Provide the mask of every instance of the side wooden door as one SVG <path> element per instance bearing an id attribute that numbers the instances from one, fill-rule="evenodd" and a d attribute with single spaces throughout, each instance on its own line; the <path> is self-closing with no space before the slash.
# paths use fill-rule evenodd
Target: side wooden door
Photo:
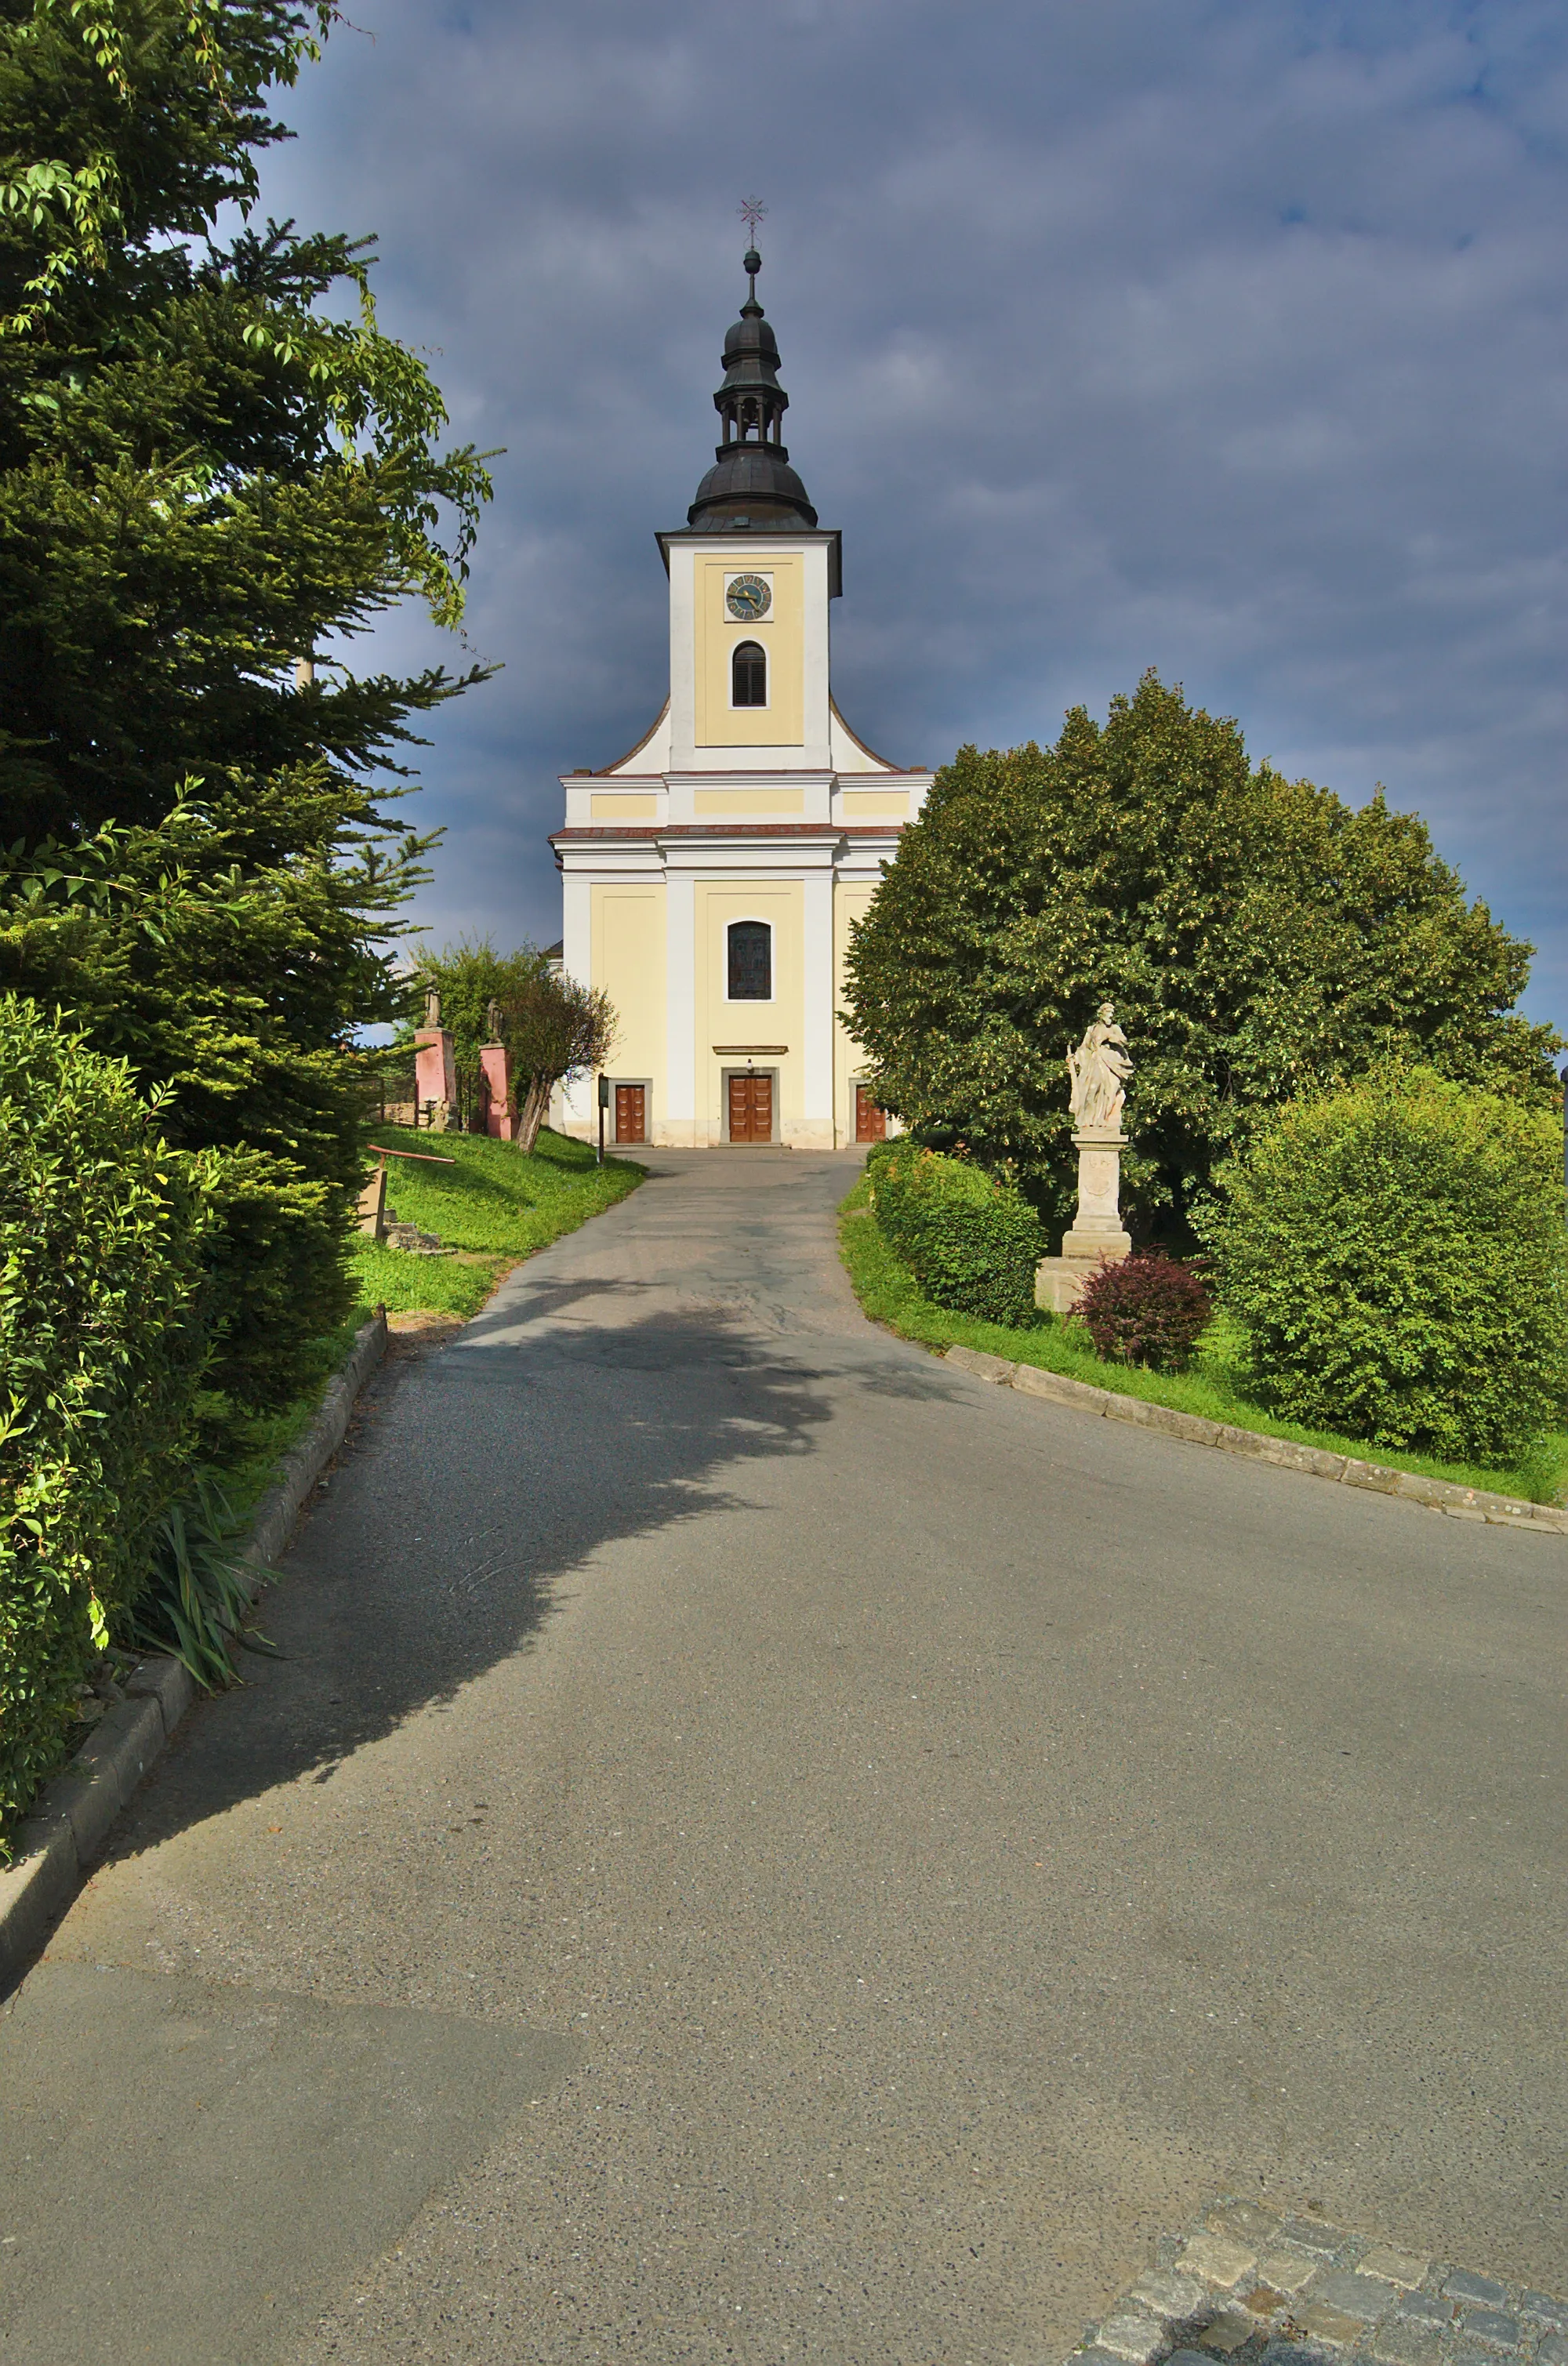
<path id="1" fill-rule="evenodd" d="M 857 1144 L 881 1142 L 886 1138 L 886 1114 L 874 1100 L 865 1086 L 856 1085 L 855 1089 L 855 1140 Z"/>
<path id="2" fill-rule="evenodd" d="M 617 1144 L 643 1144 L 646 1140 L 646 1087 L 640 1085 L 618 1085 L 615 1086 L 615 1139 Z"/>

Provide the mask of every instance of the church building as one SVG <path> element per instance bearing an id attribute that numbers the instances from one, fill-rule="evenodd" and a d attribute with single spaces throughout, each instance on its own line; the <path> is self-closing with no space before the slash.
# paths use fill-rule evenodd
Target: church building
<path id="1" fill-rule="evenodd" d="M 761 256 L 746 254 L 749 296 L 723 344 L 724 381 L 715 397 L 723 435 L 682 529 L 657 535 L 669 580 L 670 695 L 640 744 L 609 767 L 564 776 L 565 824 L 551 839 L 563 881 L 562 964 L 570 976 L 606 991 L 619 1020 L 607 1073 L 611 1139 L 671 1146 L 771 1144 L 823 1150 L 878 1137 L 884 1121 L 865 1086 L 865 1061 L 837 1017 L 850 924 L 866 909 L 901 828 L 919 812 L 933 776 L 888 763 L 856 738 L 833 703 L 829 605 L 840 592 L 840 534 L 821 527 L 784 443 L 778 346 L 755 294 Z M 596 1078 L 583 1078 L 566 1094 L 559 1121 L 579 1136 L 597 1131 Z"/>

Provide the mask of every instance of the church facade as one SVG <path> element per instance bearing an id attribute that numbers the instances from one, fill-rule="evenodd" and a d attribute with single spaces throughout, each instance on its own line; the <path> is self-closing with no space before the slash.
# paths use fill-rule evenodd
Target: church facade
<path id="1" fill-rule="evenodd" d="M 767 1144 L 828 1149 L 878 1137 L 883 1126 L 860 1051 L 838 1018 L 849 926 L 868 906 L 901 828 L 920 810 L 932 774 L 895 766 L 863 745 L 839 715 L 831 686 L 829 607 L 840 590 L 840 535 L 821 526 L 784 444 L 778 345 L 755 294 L 760 255 L 745 255 L 750 293 L 723 345 L 724 380 L 715 397 L 723 436 L 682 530 L 657 535 L 669 580 L 670 693 L 646 738 L 613 765 L 564 776 L 565 819 L 551 839 L 563 882 L 562 965 L 574 978 L 607 992 L 619 1023 L 607 1073 L 609 1138 L 682 1147 Z M 558 1122 L 580 1136 L 597 1131 L 597 1079 L 583 1078 L 566 1093 Z"/>

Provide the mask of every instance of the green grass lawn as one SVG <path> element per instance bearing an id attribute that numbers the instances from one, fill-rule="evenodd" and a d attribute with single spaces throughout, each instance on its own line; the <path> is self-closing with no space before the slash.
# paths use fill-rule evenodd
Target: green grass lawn
<path id="1" fill-rule="evenodd" d="M 598 1166 L 592 1145 L 542 1130 L 533 1155 L 525 1158 L 508 1144 L 485 1137 L 377 1126 L 372 1139 L 384 1147 L 453 1159 L 451 1167 L 389 1157 L 387 1200 L 400 1221 L 412 1222 L 460 1254 L 448 1257 L 419 1256 L 357 1238 L 350 1253 L 365 1313 L 384 1302 L 389 1313 L 432 1312 L 466 1318 L 478 1311 L 510 1268 L 626 1196 L 642 1178 L 642 1168 L 612 1157 Z"/>
<path id="2" fill-rule="evenodd" d="M 1042 1312 L 1033 1327 L 1014 1329 L 956 1313 L 932 1304 L 883 1236 L 867 1204 L 867 1183 L 863 1176 L 840 1205 L 840 1245 L 849 1278 L 866 1313 L 898 1335 L 939 1349 L 957 1344 L 1065 1375 L 1079 1381 L 1260 1433 L 1447 1481 L 1557 1505 L 1568 1489 L 1568 1432 L 1553 1432 L 1536 1457 L 1511 1470 L 1446 1462 L 1279 1421 L 1247 1398 L 1238 1374 L 1238 1335 L 1221 1314 L 1204 1335 L 1193 1368 L 1185 1374 L 1159 1374 L 1098 1358 L 1082 1326 Z"/>

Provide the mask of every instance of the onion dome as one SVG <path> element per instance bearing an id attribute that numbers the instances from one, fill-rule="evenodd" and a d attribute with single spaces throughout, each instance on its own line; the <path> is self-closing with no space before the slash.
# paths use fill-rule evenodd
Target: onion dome
<path id="1" fill-rule="evenodd" d="M 818 520 L 782 440 L 782 421 L 789 398 L 777 381 L 779 354 L 773 332 L 756 297 L 755 282 L 762 259 L 753 246 L 743 258 L 750 290 L 739 318 L 728 332 L 723 349 L 724 382 L 713 397 L 723 424 L 723 440 L 716 448 L 716 465 L 705 475 L 688 513 L 688 527 L 703 532 L 815 528 Z"/>

